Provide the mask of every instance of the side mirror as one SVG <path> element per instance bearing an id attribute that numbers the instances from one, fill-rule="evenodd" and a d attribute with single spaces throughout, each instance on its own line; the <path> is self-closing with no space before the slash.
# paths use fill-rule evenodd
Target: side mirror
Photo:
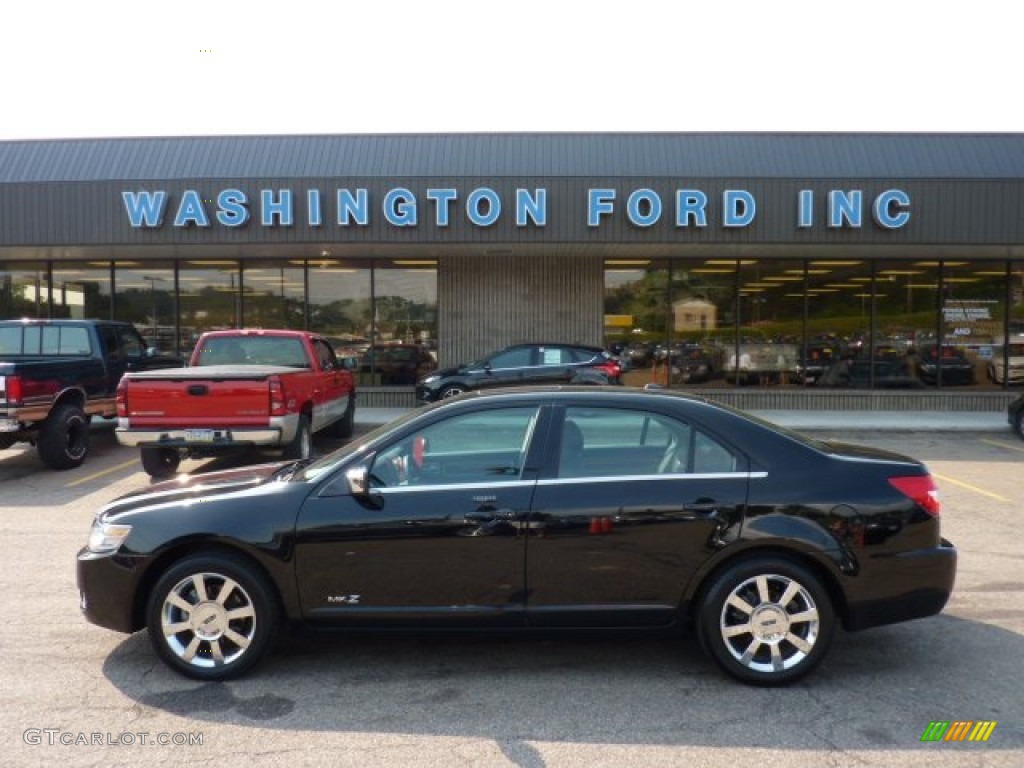
<path id="1" fill-rule="evenodd" d="M 364 463 L 346 470 L 345 477 L 349 493 L 353 496 L 366 496 L 369 490 L 368 468 Z"/>

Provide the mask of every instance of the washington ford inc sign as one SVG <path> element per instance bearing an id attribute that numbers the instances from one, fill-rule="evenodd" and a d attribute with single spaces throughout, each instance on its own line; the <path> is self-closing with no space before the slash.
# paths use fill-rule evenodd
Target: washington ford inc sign
<path id="1" fill-rule="evenodd" d="M 288 188 L 262 189 L 254 199 L 238 188 L 224 189 L 212 195 L 187 188 L 176 201 L 166 190 L 121 191 L 124 206 L 131 228 L 161 228 L 168 214 L 173 213 L 173 228 L 224 226 L 237 229 L 255 221 L 262 227 L 294 227 L 298 216 L 308 227 L 321 227 L 328 218 L 339 227 L 367 227 L 377 215 L 391 227 L 417 227 L 424 218 L 440 228 L 449 227 L 454 217 L 461 216 L 472 226 L 486 229 L 506 216 L 513 216 L 516 228 L 544 228 L 548 222 L 548 197 L 547 188 L 519 189 L 507 200 L 490 187 L 477 187 L 463 196 L 454 188 L 428 188 L 421 196 L 404 187 L 393 187 L 374 201 L 366 188 L 340 188 L 328 195 L 315 188 L 298 195 Z M 725 189 L 717 201 L 700 189 L 676 189 L 668 200 L 648 187 L 622 192 L 613 188 L 589 188 L 586 197 L 586 226 L 594 229 L 613 216 L 622 215 L 637 228 L 651 227 L 670 216 L 676 228 L 707 228 L 710 221 L 726 228 L 743 228 L 755 223 L 759 202 L 751 192 L 741 189 Z M 816 204 L 814 190 L 799 190 L 792 204 L 796 227 L 861 228 L 870 209 L 870 220 L 881 229 L 899 229 L 910 220 L 910 196 L 901 189 L 888 189 L 869 200 L 862 189 L 828 191 L 823 206 Z"/>

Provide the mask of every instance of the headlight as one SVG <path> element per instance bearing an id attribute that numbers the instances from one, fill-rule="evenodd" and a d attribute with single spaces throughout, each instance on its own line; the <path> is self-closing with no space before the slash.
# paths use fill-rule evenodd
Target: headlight
<path id="1" fill-rule="evenodd" d="M 99 554 L 115 552 L 122 544 L 131 532 L 132 526 L 127 525 L 104 523 L 94 521 L 88 541 L 88 548 L 91 552 Z"/>
<path id="2" fill-rule="evenodd" d="M 442 378 L 438 375 L 430 375 L 421 380 L 421 384 L 425 385 L 429 385 L 434 383 L 440 380 Z"/>

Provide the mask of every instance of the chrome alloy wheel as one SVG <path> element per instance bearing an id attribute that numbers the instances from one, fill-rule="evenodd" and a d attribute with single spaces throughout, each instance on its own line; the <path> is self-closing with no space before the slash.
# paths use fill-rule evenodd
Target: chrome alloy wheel
<path id="1" fill-rule="evenodd" d="M 188 576 L 180 581 L 167 593 L 160 611 L 161 629 L 167 648 L 184 663 L 193 667 L 210 668 L 232 664 L 246 653 L 256 634 L 256 612 L 250 595 L 234 580 L 224 575 L 211 572 L 200 572 Z"/>
<path id="2" fill-rule="evenodd" d="M 817 605 L 808 590 L 793 578 L 777 574 L 761 574 L 740 583 L 729 595 L 722 607 L 719 624 L 719 630 L 726 649 L 741 665 L 755 672 L 772 673 L 791 669 L 799 665 L 812 651 L 819 636 L 819 614 Z"/>

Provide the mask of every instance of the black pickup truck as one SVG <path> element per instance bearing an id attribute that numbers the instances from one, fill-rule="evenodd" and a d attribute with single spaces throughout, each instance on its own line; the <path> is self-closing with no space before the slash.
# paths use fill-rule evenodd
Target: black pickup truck
<path id="1" fill-rule="evenodd" d="M 138 331 L 130 323 L 98 320 L 0 320 L 0 449 L 8 448 L 16 442 L 27 441 L 36 445 L 40 459 L 52 469 L 66 469 L 80 466 L 88 453 L 90 419 L 94 416 L 112 418 L 116 416 L 115 396 L 118 383 L 125 372 L 183 365 L 180 358 L 158 356 L 148 351 Z"/>

